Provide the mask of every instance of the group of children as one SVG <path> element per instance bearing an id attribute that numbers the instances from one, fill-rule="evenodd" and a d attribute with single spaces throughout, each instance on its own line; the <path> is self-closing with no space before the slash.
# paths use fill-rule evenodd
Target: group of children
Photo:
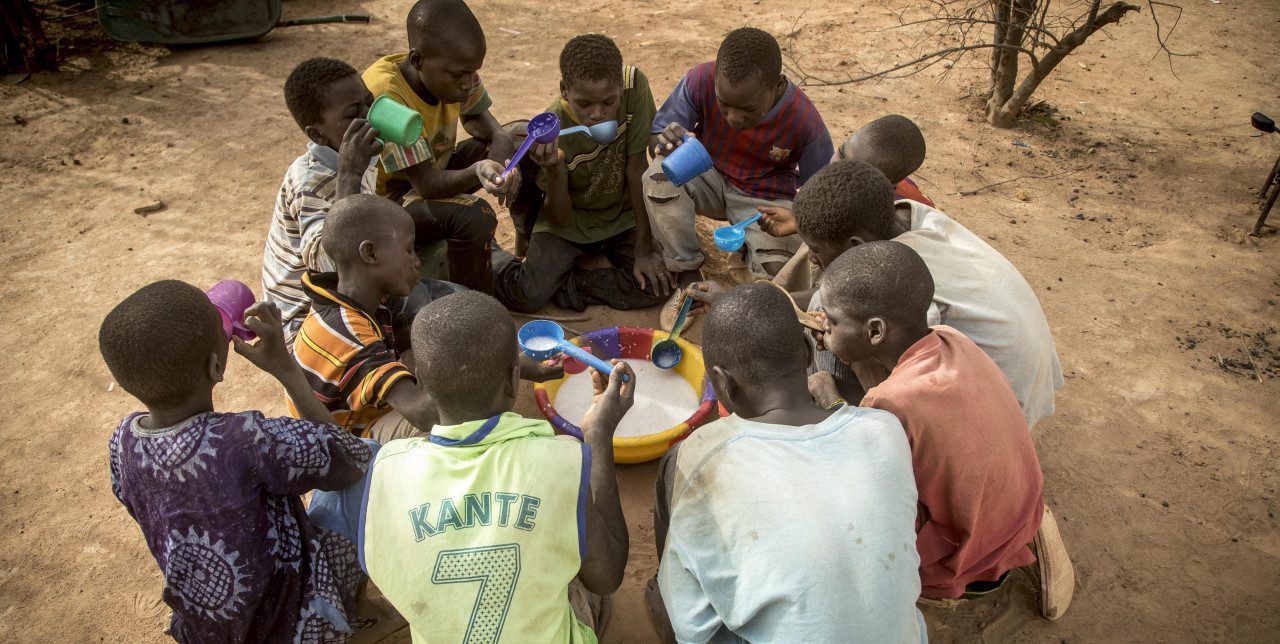
<path id="1" fill-rule="evenodd" d="M 549 302 L 579 310 L 594 302 L 627 309 L 699 300 L 707 376 L 727 414 L 672 448 L 660 463 L 653 514 L 660 566 L 645 595 L 662 638 L 683 641 L 925 641 L 928 635 L 916 602 L 950 604 L 993 591 L 1017 568 L 1038 562 L 1043 614 L 1057 619 L 1070 601 L 1071 569 L 1049 510 L 1030 428 L 1052 413 L 1062 374 L 1048 325 L 1030 286 L 1001 254 L 936 208 L 909 177 L 925 160 L 925 140 L 913 122 L 897 115 L 874 120 L 837 149 L 812 102 L 784 74 L 774 37 L 752 27 L 731 31 L 713 61 L 693 67 L 657 111 L 646 78 L 605 35 L 575 36 L 560 53 L 560 95 L 548 108 L 566 126 L 619 122 L 616 139 L 602 144 L 579 134 L 535 146 L 513 172 L 502 173 L 524 133 L 521 124 L 499 125 L 478 74 L 487 53 L 482 28 L 462 0 L 419 0 L 407 18 L 409 51 L 375 61 L 362 75 L 342 61 L 320 57 L 298 64 L 284 85 L 287 108 L 311 142 L 284 176 L 262 260 L 265 301 L 245 312 L 257 343 L 226 337 L 217 308 L 194 286 L 168 279 L 139 289 L 111 311 L 99 331 L 100 350 L 116 381 L 147 408 L 124 419 L 110 439 L 112 490 L 138 522 L 163 575 L 177 641 L 343 641 L 370 624 L 365 583 L 372 581 L 421 641 L 595 642 L 606 625 L 630 548 L 613 459 L 613 433 L 634 402 L 635 374 L 620 360 L 609 378 L 592 371 L 595 396 L 578 441 L 512 412 L 521 380 L 558 379 L 564 369 L 522 356 L 509 310 L 533 313 Z M 223 378 L 229 346 L 284 385 L 292 418 L 214 412 L 211 391 Z M 758 211 L 764 216 L 748 233 L 742 259 L 764 283 L 725 288 L 703 279 L 695 216 L 741 221 Z M 410 147 L 383 142 L 365 117 L 375 97 L 386 95 L 423 115 L 423 137 Z M 695 135 L 714 160 L 714 168 L 678 188 L 662 173 L 661 158 Z M 493 243 L 496 218 L 481 189 L 509 208 L 518 236 L 514 255 Z M 449 282 L 421 278 L 419 250 L 446 241 Z M 801 327 L 793 302 L 821 321 L 821 333 Z M 581 261 L 599 254 L 611 265 L 587 269 Z M 459 123 L 472 138 L 457 142 Z"/>

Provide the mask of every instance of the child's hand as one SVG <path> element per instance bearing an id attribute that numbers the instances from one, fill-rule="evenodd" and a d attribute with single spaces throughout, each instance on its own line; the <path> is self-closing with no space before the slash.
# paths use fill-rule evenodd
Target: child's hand
<path id="1" fill-rule="evenodd" d="M 690 284 L 685 290 L 685 295 L 694 299 L 695 303 L 690 310 L 690 315 L 700 315 L 709 312 L 710 308 L 718 297 L 724 293 L 726 289 L 716 281 L 707 280 Z"/>
<path id="2" fill-rule="evenodd" d="M 279 310 L 273 302 L 257 302 L 246 310 L 244 324 L 258 336 L 256 344 L 250 344 L 237 337 L 231 338 L 235 351 L 263 371 L 279 379 L 297 369 L 297 364 L 286 348 L 282 327 L 282 319 Z"/>
<path id="3" fill-rule="evenodd" d="M 564 376 L 563 355 L 558 355 L 548 361 L 536 361 L 521 352 L 519 361 L 520 371 L 520 379 L 539 383 L 559 379 Z"/>
<path id="4" fill-rule="evenodd" d="M 607 381 L 599 371 L 591 370 L 594 393 L 592 405 L 582 417 L 582 428 L 586 437 L 603 431 L 611 441 L 620 422 L 633 405 L 636 377 L 630 366 L 622 360 L 616 359 L 611 361 L 614 366 L 613 370 Z M 629 377 L 626 383 L 622 380 L 624 375 Z"/>
<path id="5" fill-rule="evenodd" d="M 473 167 L 480 181 L 483 188 L 497 199 L 500 206 L 506 206 L 514 197 L 519 186 L 520 178 L 519 168 L 512 168 L 511 172 L 504 176 L 503 171 L 505 165 L 493 160 L 486 159 L 477 162 Z"/>
<path id="6" fill-rule="evenodd" d="M 808 387 L 812 397 L 820 406 L 827 408 L 842 398 L 840 394 L 833 374 L 828 371 L 820 371 L 808 376 Z"/>
<path id="7" fill-rule="evenodd" d="M 774 237 L 782 237 L 794 234 L 798 232 L 793 212 L 789 209 L 776 206 L 761 206 L 757 208 L 763 215 L 758 222 L 759 227 L 768 234 Z"/>
<path id="8" fill-rule="evenodd" d="M 367 120 L 360 118 L 355 118 L 351 122 L 344 134 L 339 150 L 340 164 L 354 169 L 358 169 L 361 175 L 368 166 L 370 160 L 377 156 L 384 146 L 377 140 L 379 133 Z"/>
<path id="9" fill-rule="evenodd" d="M 661 255 L 655 252 L 644 253 L 637 251 L 634 261 L 632 276 L 638 283 L 642 290 L 647 290 L 661 296 L 667 296 L 675 287 L 676 279 L 667 271 L 665 263 Z"/>
<path id="10" fill-rule="evenodd" d="M 688 132 L 683 126 L 675 122 L 671 122 L 662 131 L 655 135 L 651 136 L 650 144 L 652 155 L 657 156 L 668 154 L 682 143 Z"/>
<path id="11" fill-rule="evenodd" d="M 809 329 L 816 342 L 816 347 L 818 351 L 826 351 L 827 349 L 824 344 L 825 330 L 829 328 L 826 315 L 824 311 L 809 311 L 810 316 L 824 328 L 824 331 L 818 331 Z"/>
<path id="12" fill-rule="evenodd" d="M 510 134 L 503 129 L 499 127 L 490 143 L 488 158 L 500 162 L 505 166 L 506 161 L 515 155 L 518 147 Z"/>
<path id="13" fill-rule="evenodd" d="M 550 167 L 564 162 L 564 152 L 558 147 L 558 143 L 553 142 L 546 144 L 536 144 L 531 147 L 528 154 L 539 167 Z"/>

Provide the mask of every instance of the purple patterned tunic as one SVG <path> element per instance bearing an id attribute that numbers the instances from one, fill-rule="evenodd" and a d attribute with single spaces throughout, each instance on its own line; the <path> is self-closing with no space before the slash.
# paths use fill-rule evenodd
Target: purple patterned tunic
<path id="1" fill-rule="evenodd" d="M 112 490 L 140 526 L 149 548 L 165 576 L 164 600 L 173 611 L 172 634 L 178 642 L 344 642 L 351 632 L 356 588 L 361 576 L 354 544 L 345 537 L 310 523 L 299 495 L 314 489 L 335 490 L 344 488 L 362 478 L 371 454 L 369 447 L 336 426 L 288 418 L 265 418 L 259 411 L 228 414 L 208 412 L 169 428 L 148 431 L 137 423 L 145 413 L 130 414 L 113 433 L 109 443 Z"/>

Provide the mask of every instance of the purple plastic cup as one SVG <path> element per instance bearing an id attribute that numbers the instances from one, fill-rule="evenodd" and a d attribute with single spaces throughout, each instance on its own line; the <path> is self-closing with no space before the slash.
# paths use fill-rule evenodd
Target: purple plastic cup
<path id="1" fill-rule="evenodd" d="M 245 311 L 256 302 L 256 297 L 248 286 L 239 281 L 228 279 L 219 282 L 206 292 L 207 297 L 219 312 L 222 322 L 222 327 L 229 342 L 233 336 L 246 341 L 252 340 L 257 337 L 255 333 L 244 325 Z"/>
<path id="2" fill-rule="evenodd" d="M 682 186 L 713 167 L 713 162 L 708 152 L 696 137 L 686 135 L 682 143 L 666 156 L 661 165 L 663 172 L 674 186 Z"/>

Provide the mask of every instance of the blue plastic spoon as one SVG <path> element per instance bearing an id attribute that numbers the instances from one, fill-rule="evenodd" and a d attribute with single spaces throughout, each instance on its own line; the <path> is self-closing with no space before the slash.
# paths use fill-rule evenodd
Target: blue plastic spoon
<path id="1" fill-rule="evenodd" d="M 597 145 L 605 145 L 614 141 L 617 136 L 619 125 L 617 121 L 610 120 L 590 126 L 580 125 L 560 130 L 559 135 L 562 137 L 570 134 L 579 133 L 586 133 Z"/>
<path id="2" fill-rule="evenodd" d="M 563 329 L 555 322 L 548 320 L 533 320 L 522 326 L 518 333 L 518 341 L 522 351 L 532 359 L 540 361 L 548 360 L 561 353 L 566 354 L 589 365 L 607 377 L 613 372 L 613 365 L 595 356 L 572 343 L 565 340 Z M 624 376 L 624 382 L 629 381 L 630 376 Z"/>
<path id="3" fill-rule="evenodd" d="M 656 344 L 651 351 L 651 360 L 654 365 L 664 369 L 669 369 L 679 364 L 682 358 L 682 349 L 676 341 L 685 324 L 687 316 L 691 308 L 693 301 L 692 297 L 686 296 L 681 308 L 673 325 L 672 330 L 666 339 Z"/>
<path id="4" fill-rule="evenodd" d="M 713 234 L 715 245 L 721 250 L 727 252 L 734 252 L 740 249 L 745 241 L 745 229 L 762 217 L 762 213 L 758 212 L 752 216 L 734 225 L 718 228 Z"/>

